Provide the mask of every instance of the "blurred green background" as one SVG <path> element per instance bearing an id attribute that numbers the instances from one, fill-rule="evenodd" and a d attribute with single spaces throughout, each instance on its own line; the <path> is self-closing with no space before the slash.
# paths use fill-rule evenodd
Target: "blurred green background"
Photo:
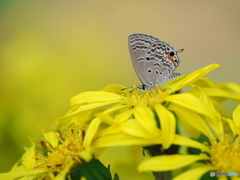
<path id="1" fill-rule="evenodd" d="M 176 49 L 185 48 L 184 52 L 180 54 L 181 63 L 176 72 L 186 74 L 213 63 L 221 63 L 221 68 L 212 72 L 207 76 L 215 81 L 234 82 L 240 83 L 239 75 L 240 57 L 239 51 L 240 45 L 240 0 L 185 1 L 137 0 L 128 1 L 94 0 L 44 0 L 40 1 L 22 0 L 0 0 L 0 160 L 0 173 L 9 170 L 12 166 L 22 155 L 24 146 L 29 146 L 28 137 L 40 138 L 43 129 L 50 129 L 56 118 L 64 115 L 70 107 L 69 102 L 70 98 L 83 91 L 98 90 L 109 84 L 120 84 L 128 87 L 140 83 L 133 69 L 128 50 L 127 39 L 130 34 L 139 32 L 153 35 L 172 44 Z"/>

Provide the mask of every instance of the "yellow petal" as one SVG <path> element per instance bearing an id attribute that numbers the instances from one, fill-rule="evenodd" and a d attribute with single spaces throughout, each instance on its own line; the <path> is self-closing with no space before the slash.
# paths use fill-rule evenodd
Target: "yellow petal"
<path id="1" fill-rule="evenodd" d="M 75 123 L 76 124 L 77 124 L 80 122 L 78 121 L 83 122 L 87 122 L 90 118 L 92 114 L 93 110 L 84 111 L 76 113 L 75 110 L 79 109 L 77 108 L 73 108 L 67 113 L 68 114 L 64 116 L 57 119 L 56 123 L 60 128 L 60 126 L 64 127 L 65 125 L 65 127 Z M 77 118 L 72 118 L 70 117 L 74 116 L 77 115 Z"/>
<path id="2" fill-rule="evenodd" d="M 128 110 L 130 109 L 128 107 L 119 105 L 119 106 L 112 107 L 108 109 L 101 113 L 97 113 L 96 116 L 98 117 L 104 122 L 109 125 L 110 125 L 121 123 L 127 120 L 132 114 L 132 110 Z M 120 111 L 123 110 L 123 112 L 117 115 L 115 119 L 111 116 L 114 113 L 118 111 Z"/>
<path id="3" fill-rule="evenodd" d="M 188 170 L 182 173 L 176 177 L 173 178 L 173 180 L 181 180 L 186 179 L 195 180 L 199 180 L 203 174 L 204 174 L 209 171 L 213 170 L 213 167 L 209 165 L 205 165 L 205 163 L 203 166 L 196 168 Z M 210 174 L 209 175 L 210 177 Z"/>
<path id="4" fill-rule="evenodd" d="M 219 112 L 216 111 L 211 101 L 203 89 L 197 86 L 194 86 L 198 91 L 200 99 L 204 102 L 203 103 L 207 105 L 208 107 L 208 108 L 212 109 L 212 113 L 214 114 L 214 119 L 213 119 L 206 117 L 206 119 L 210 126 L 212 128 L 219 138 L 221 138 L 222 137 L 224 132 L 223 131 L 223 125 L 221 120 L 221 116 Z"/>
<path id="5" fill-rule="evenodd" d="M 123 124 L 122 127 L 123 132 L 127 134 L 138 138 L 149 139 L 155 139 L 161 137 L 162 140 L 161 132 L 160 129 L 155 126 L 148 126 L 148 128 L 145 127 L 144 124 L 139 124 L 138 121 L 134 120 L 129 120 L 129 121 Z"/>
<path id="6" fill-rule="evenodd" d="M 93 139 L 102 121 L 97 117 L 98 118 L 96 118 L 93 120 L 91 122 L 89 126 L 86 131 L 86 133 L 83 144 L 84 144 L 84 147 L 87 148 L 91 146 Z"/>
<path id="7" fill-rule="evenodd" d="M 240 131 L 239 128 L 236 127 L 234 121 L 228 118 L 224 118 L 223 116 L 223 120 L 225 120 L 228 124 L 230 127 L 232 131 L 235 136 L 238 135 L 239 135 Z"/>
<path id="8" fill-rule="evenodd" d="M 71 161 L 60 173 L 56 176 L 55 180 L 66 180 L 66 176 L 70 171 L 70 170 L 74 163 L 74 161 Z"/>
<path id="9" fill-rule="evenodd" d="M 79 108 L 72 112 L 68 114 L 64 117 L 62 118 L 66 118 L 77 114 L 82 112 L 91 110 L 96 109 L 101 107 L 106 106 L 120 102 L 117 100 L 115 101 L 110 101 L 98 103 L 92 103 L 84 105 L 79 106 Z"/>
<path id="10" fill-rule="evenodd" d="M 207 124 L 201 116 L 197 113 L 193 111 L 186 110 L 186 109 L 182 107 L 177 105 L 172 105 L 172 103 L 169 107 L 169 109 L 175 112 L 180 121 L 184 121 L 184 122 L 192 127 L 191 130 L 186 131 L 191 134 L 190 135 L 191 137 L 195 137 L 196 133 L 196 129 L 197 130 L 205 135 L 210 138 L 214 138 L 214 136 L 209 128 L 208 124 Z"/>
<path id="11" fill-rule="evenodd" d="M 68 118 L 78 115 L 77 116 L 80 118 L 81 122 L 84 122 L 89 119 L 85 118 L 85 117 L 89 117 L 91 115 L 92 111 L 92 110 L 106 106 L 116 103 L 118 102 L 103 102 L 101 103 L 95 103 L 84 105 L 79 106 L 78 108 L 73 111 L 72 111 L 63 117 L 59 118 L 57 123 L 59 124 L 60 122 L 63 123 L 64 121 L 68 120 Z M 125 105 L 120 105 L 111 108 L 111 111 L 115 109 L 117 110 L 115 111 L 119 110 L 124 109 L 129 107 Z M 61 122 L 62 120 L 63 122 Z"/>
<path id="12" fill-rule="evenodd" d="M 94 141 L 94 145 L 97 147 L 107 147 L 120 146 L 139 145 L 146 146 L 154 144 L 162 144 L 161 139 L 146 139 L 130 136 L 126 134 L 120 133 L 111 135 L 107 136 L 104 136 L 99 138 Z"/>
<path id="13" fill-rule="evenodd" d="M 172 143 L 173 141 L 176 129 L 176 123 L 175 116 L 168 110 L 160 104 L 158 104 L 154 106 L 154 107 L 159 118 L 160 124 L 161 124 L 162 136 L 162 140 L 163 144 L 162 144 L 164 149 L 168 149 Z"/>
<path id="14" fill-rule="evenodd" d="M 130 120 L 131 115 L 132 117 L 133 111 L 134 110 L 130 109 L 122 113 L 117 115 L 115 119 L 116 122 L 118 123 L 122 123 L 128 120 L 129 118 Z"/>
<path id="15" fill-rule="evenodd" d="M 123 89 L 127 88 L 124 86 L 113 84 L 109 84 L 111 85 L 108 85 L 101 90 L 102 91 L 104 91 L 113 93 L 118 94 L 123 94 Z"/>
<path id="16" fill-rule="evenodd" d="M 195 112 L 202 114 L 210 118 L 211 119 L 215 119 L 215 116 L 213 110 L 208 107 L 199 99 L 193 95 L 188 93 L 183 93 L 185 94 L 179 94 L 168 96 L 164 99 L 167 101 L 175 104 L 180 106 L 184 108 L 192 111 Z"/>
<path id="17" fill-rule="evenodd" d="M 44 138 L 45 138 L 50 145 L 54 148 L 56 148 L 58 145 L 59 137 L 59 133 L 55 132 L 49 132 L 47 133 L 43 133 Z"/>
<path id="18" fill-rule="evenodd" d="M 35 144 L 34 144 L 29 148 L 27 150 L 23 155 L 22 158 L 22 164 L 28 169 L 26 170 L 31 170 L 35 167 L 36 163 L 35 148 Z"/>
<path id="19" fill-rule="evenodd" d="M 33 176 L 26 176 L 19 179 L 20 180 L 32 180 L 36 178 Z"/>
<path id="20" fill-rule="evenodd" d="M 205 146 L 197 141 L 192 140 L 184 136 L 183 136 L 176 134 L 174 138 L 173 144 L 186 146 L 195 148 L 199 149 L 203 151 L 208 151 L 207 147 L 206 149 Z"/>
<path id="21" fill-rule="evenodd" d="M 117 124 L 113 124 L 115 125 L 112 125 L 104 129 L 103 129 L 97 133 L 97 137 L 100 137 L 109 135 L 118 133 L 122 133 L 123 130 L 122 125 Z"/>
<path id="22" fill-rule="evenodd" d="M 146 171 L 169 171 L 177 169 L 188 165 L 200 160 L 205 160 L 209 159 L 207 156 L 202 154 L 203 155 L 164 155 L 150 158 L 150 159 L 145 160 L 138 166 L 138 170 L 141 172 Z"/>
<path id="23" fill-rule="evenodd" d="M 118 124 L 120 124 L 127 120 L 128 120 L 129 116 L 133 115 L 132 114 L 132 110 L 128 110 L 116 116 L 116 119 L 110 118 L 112 117 L 108 115 L 111 114 L 123 108 L 122 106 L 117 106 L 113 107 L 104 111 L 101 115 L 94 119 L 95 122 L 90 123 L 90 125 L 88 129 L 87 128 L 87 133 L 84 142 L 85 146 L 88 147 L 93 139 L 94 136 L 97 131 L 99 126 L 102 121 L 106 123 L 107 124 L 112 125 L 108 127 L 99 132 L 98 133 L 98 137 L 105 136 L 111 134 L 120 133 L 122 130 L 121 125 Z"/>
<path id="24" fill-rule="evenodd" d="M 197 90 L 199 98 L 203 101 L 202 102 L 212 108 L 214 108 L 214 107 L 211 101 L 208 97 L 203 90 L 203 88 L 198 87 L 200 86 L 192 85 L 192 87 L 193 87 Z"/>
<path id="25" fill-rule="evenodd" d="M 193 83 L 211 71 L 219 67 L 221 65 L 216 64 L 212 64 L 208 66 L 193 72 L 189 74 L 176 79 L 177 80 L 171 80 L 173 81 L 169 82 L 168 91 L 169 94 L 171 94 L 176 91 L 185 87 Z"/>
<path id="26" fill-rule="evenodd" d="M 215 88 L 203 87 L 202 89 L 206 94 L 207 96 L 216 97 L 221 97 L 233 99 L 238 100 L 240 100 L 240 98 L 239 94 L 236 94 L 230 93 L 221 89 L 217 88 Z"/>
<path id="27" fill-rule="evenodd" d="M 153 127 L 156 127 L 157 125 L 155 124 L 157 124 L 154 118 L 154 114 L 151 109 L 145 106 L 138 106 L 140 107 L 136 107 L 133 112 L 135 118 L 141 126 L 145 129 L 147 130 L 145 131 L 151 131 L 152 126 Z"/>
<path id="28" fill-rule="evenodd" d="M 95 103 L 108 102 L 112 102 L 112 103 L 121 101 L 125 98 L 123 96 L 113 93 L 101 91 L 87 91 L 89 92 L 84 92 L 77 95 L 71 99 L 71 104 L 72 106 L 76 104 L 84 104 Z"/>
<path id="29" fill-rule="evenodd" d="M 216 83 L 217 87 L 218 87 L 223 90 L 226 91 L 232 91 L 236 93 L 236 94 L 240 94 L 240 88 L 239 84 L 233 83 Z"/>
<path id="30" fill-rule="evenodd" d="M 91 149 L 87 148 L 89 149 L 84 150 L 79 152 L 80 157 L 87 162 L 89 162 L 93 157 L 93 155 Z"/>
<path id="31" fill-rule="evenodd" d="M 204 77 L 202 77 L 195 82 L 192 84 L 202 87 L 206 87 L 217 88 L 216 82 L 215 84 L 212 80 L 209 80 L 211 79 Z"/>
<path id="32" fill-rule="evenodd" d="M 198 139 L 200 137 L 201 133 L 202 132 L 196 131 L 196 129 L 191 126 L 184 117 L 180 117 L 180 119 L 178 115 L 177 116 L 178 118 L 176 119 L 178 119 L 180 123 L 180 127 L 183 127 L 183 129 L 181 129 L 181 134 L 184 135 L 185 135 L 185 131 L 189 137 L 194 139 Z"/>
<path id="33" fill-rule="evenodd" d="M 21 177 L 33 176 L 34 177 L 38 175 L 39 174 L 41 174 L 46 173 L 47 169 L 43 169 L 31 170 L 26 170 L 26 167 L 22 165 L 15 168 L 15 169 L 9 172 L 5 173 L 0 173 L 0 180 L 8 180 L 19 179 Z"/>
<path id="34" fill-rule="evenodd" d="M 235 124 L 237 127 L 238 128 L 240 128 L 240 106 L 239 104 L 235 110 L 234 109 L 233 116 L 233 120 Z"/>

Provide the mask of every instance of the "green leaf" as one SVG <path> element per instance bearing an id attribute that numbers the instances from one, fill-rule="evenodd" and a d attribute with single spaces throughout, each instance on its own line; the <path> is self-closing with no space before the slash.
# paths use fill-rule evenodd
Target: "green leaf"
<path id="1" fill-rule="evenodd" d="M 111 174 L 110 172 L 110 168 L 105 167 L 100 161 L 96 159 L 93 159 L 89 162 L 83 162 L 82 164 L 78 164 L 75 169 L 72 173 L 70 173 L 71 180 L 78 180 L 82 178 L 80 177 L 84 177 L 88 180 L 112 180 Z M 118 180 L 117 178 L 116 180 Z"/>
<path id="2" fill-rule="evenodd" d="M 120 180 L 118 174 L 115 173 L 114 175 L 114 179 L 112 180 Z"/>
<path id="3" fill-rule="evenodd" d="M 217 177 L 216 176 L 212 177 L 210 175 L 210 171 L 207 172 L 202 176 L 200 180 L 217 180 Z"/>

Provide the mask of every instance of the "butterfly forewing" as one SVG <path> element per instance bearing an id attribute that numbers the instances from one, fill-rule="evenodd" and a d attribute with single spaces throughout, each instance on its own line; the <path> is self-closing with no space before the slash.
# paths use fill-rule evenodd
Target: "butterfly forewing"
<path id="1" fill-rule="evenodd" d="M 146 85 L 150 83 L 146 80 L 146 78 L 144 73 L 144 69 L 146 58 L 146 54 L 147 50 L 153 42 L 157 41 L 158 39 L 155 37 L 149 35 L 137 33 L 138 34 L 133 34 L 129 36 L 129 40 L 128 45 L 129 43 L 129 49 L 132 61 L 133 66 L 136 73 L 141 82 Z"/>

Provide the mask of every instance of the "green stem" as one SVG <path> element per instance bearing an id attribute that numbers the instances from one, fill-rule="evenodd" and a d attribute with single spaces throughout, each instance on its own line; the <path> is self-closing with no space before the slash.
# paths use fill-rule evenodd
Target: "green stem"
<path id="1" fill-rule="evenodd" d="M 152 146 L 148 146 L 143 148 L 149 152 L 152 157 L 166 154 L 175 154 L 178 150 L 178 146 L 174 145 L 170 146 L 170 148 L 166 150 L 163 150 L 161 145 L 156 145 Z M 153 172 L 154 176 L 155 176 L 155 180 L 171 180 L 171 171 L 163 171 L 161 172 Z M 163 165 L 164 167 L 164 164 Z"/>

